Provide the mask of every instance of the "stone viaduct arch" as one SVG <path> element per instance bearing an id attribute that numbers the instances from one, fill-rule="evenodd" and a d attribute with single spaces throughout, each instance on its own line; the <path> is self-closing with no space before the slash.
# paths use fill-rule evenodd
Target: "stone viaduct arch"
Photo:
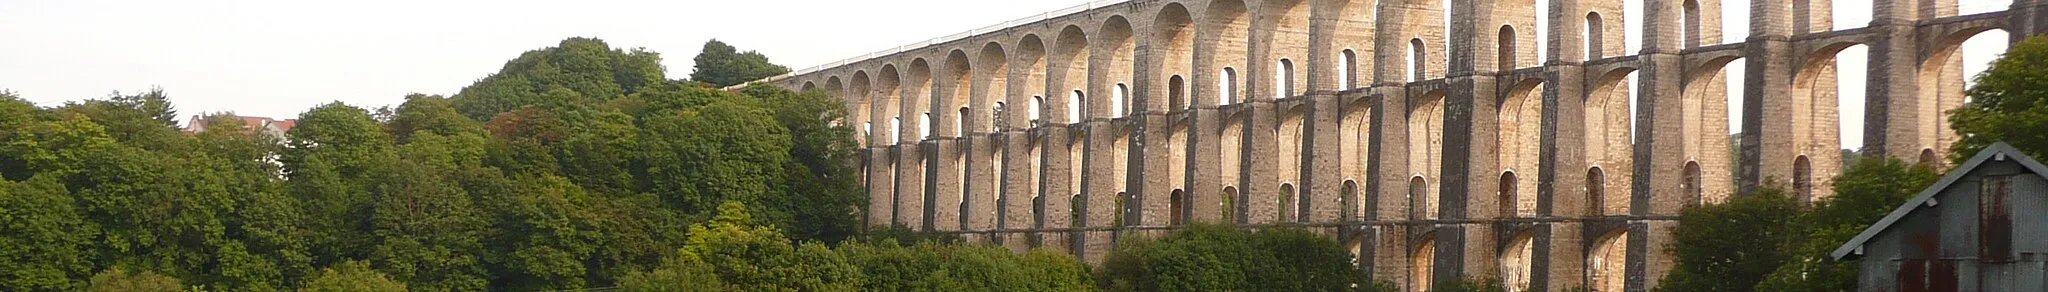
<path id="1" fill-rule="evenodd" d="M 2048 32 L 2048 0 L 2014 0 L 2010 10 L 1959 15 L 1956 0 L 1876 0 L 1869 26 L 1835 30 L 1829 0 L 1725 2 L 1721 0 L 1646 1 L 1639 23 L 1629 23 L 1623 0 L 1133 0 L 1090 4 L 759 81 L 799 89 L 820 89 L 846 101 L 865 150 L 860 163 L 870 195 L 867 222 L 953 233 L 1018 249 L 1060 249 L 1097 263 L 1121 235 L 1155 235 L 1189 222 L 1306 226 L 1347 243 L 1369 271 L 1413 290 L 1453 277 L 1499 277 L 1520 290 L 1646 291 L 1670 268 L 1671 256 L 1662 252 L 1683 206 L 1716 203 L 1770 181 L 1803 181 L 1824 197 L 1831 175 L 1837 131 L 1832 103 L 1834 53 L 1857 45 L 1868 49 L 1864 153 L 1930 161 L 1954 139 L 1941 112 L 1962 104 L 1961 42 L 1978 34 L 1997 30 L 2020 36 Z M 1749 5 L 1748 38 L 1726 41 L 1720 28 L 1722 5 Z M 1739 90 L 1727 90 L 1730 65 L 1743 64 Z M 1640 40 L 1628 40 L 1630 27 L 1641 28 Z"/>

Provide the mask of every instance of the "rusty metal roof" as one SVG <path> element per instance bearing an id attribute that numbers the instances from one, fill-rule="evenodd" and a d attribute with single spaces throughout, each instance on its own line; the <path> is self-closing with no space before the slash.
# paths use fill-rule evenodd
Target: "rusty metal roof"
<path id="1" fill-rule="evenodd" d="M 1834 260 L 1844 260 L 1857 255 L 1859 249 L 1867 242 L 1905 217 L 1913 211 L 1928 203 L 1936 195 L 1961 179 L 1967 174 L 1987 161 L 2011 159 L 2017 162 L 2038 176 L 2048 179 L 2048 167 L 2044 165 L 2005 143 L 2001 142 L 1992 145 L 1981 151 L 1966 162 L 1952 170 L 1941 179 L 1918 194 L 1891 212 L 1885 217 L 1833 251 L 1830 255 Z"/>

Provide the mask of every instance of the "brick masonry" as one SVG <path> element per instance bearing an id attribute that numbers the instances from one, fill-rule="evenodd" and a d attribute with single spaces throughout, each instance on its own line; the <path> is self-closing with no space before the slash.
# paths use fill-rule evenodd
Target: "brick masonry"
<path id="1" fill-rule="evenodd" d="M 1864 152 L 1917 161 L 1943 151 L 1954 138 L 1940 112 L 1961 103 L 1960 43 L 1990 28 L 2024 36 L 2048 31 L 2048 11 L 2039 0 L 2017 0 L 2009 11 L 1957 16 L 1955 0 L 1876 0 L 1871 26 L 1844 30 L 1830 28 L 1829 0 L 1647 1 L 1641 24 L 1625 23 L 1621 0 L 1185 0 L 1134 0 L 800 74 L 760 81 L 801 89 L 820 89 L 846 100 L 866 150 L 860 163 L 870 194 L 867 223 L 955 233 L 1022 251 L 1035 248 L 1067 251 L 1095 264 L 1124 236 L 1155 236 L 1186 222 L 1231 223 L 1253 228 L 1287 224 L 1306 226 L 1345 242 L 1373 274 L 1419 292 L 1435 281 L 1460 277 L 1498 277 L 1523 290 L 1647 291 L 1670 269 L 1674 258 L 1663 252 L 1682 206 L 1716 203 L 1771 181 L 1791 184 L 1810 201 L 1827 195 L 1839 158 L 1832 55 L 1855 44 L 1870 48 Z M 1723 43 L 1719 17 L 1723 5 L 1750 5 L 1750 38 Z M 1733 61 L 1747 64 L 1741 92 L 1726 92 L 1724 67 Z M 1740 116 L 1741 145 L 1729 150 L 1727 116 Z M 1628 53 L 1624 28 L 1642 27 L 1642 49 Z M 1742 108 L 1729 108 L 1730 93 L 1744 101 Z"/>

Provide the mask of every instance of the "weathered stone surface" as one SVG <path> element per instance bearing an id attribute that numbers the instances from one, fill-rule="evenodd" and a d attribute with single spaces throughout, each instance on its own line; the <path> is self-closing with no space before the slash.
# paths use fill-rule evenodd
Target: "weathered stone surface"
<path id="1" fill-rule="evenodd" d="M 1870 27 L 1836 31 L 1828 0 L 1646 1 L 1642 23 L 1625 23 L 1622 0 L 1135 0 L 766 80 L 789 88 L 820 89 L 847 100 L 867 150 L 861 163 L 871 197 L 868 222 L 961 233 L 1016 249 L 1045 248 L 1072 252 L 1098 263 L 1121 235 L 1153 236 L 1186 222 L 1226 222 L 1249 225 L 1305 224 L 1352 247 L 1370 272 L 1414 290 L 1454 277 L 1499 277 L 1532 290 L 1644 291 L 1655 285 L 1674 260 L 1662 251 L 1682 206 L 1715 203 L 1767 181 L 1787 183 L 1810 200 L 1826 196 L 1839 159 L 1834 54 L 1854 44 L 1870 48 L 1864 152 L 1916 160 L 1942 150 L 1955 138 L 1940 113 L 1961 103 L 1960 42 L 1990 28 L 2028 36 L 2048 29 L 2048 9 L 2038 0 L 2016 0 L 2012 11 L 1956 16 L 1956 0 L 1877 0 Z M 1722 5 L 1749 5 L 1749 39 L 1722 40 Z M 1727 92 L 1725 64 L 1746 63 L 1741 92 Z M 1729 116 L 1740 116 L 1740 146 L 1729 150 Z M 1641 47 L 1631 53 L 1624 30 L 1641 26 Z M 1729 107 L 1732 93 L 1745 106 Z"/>

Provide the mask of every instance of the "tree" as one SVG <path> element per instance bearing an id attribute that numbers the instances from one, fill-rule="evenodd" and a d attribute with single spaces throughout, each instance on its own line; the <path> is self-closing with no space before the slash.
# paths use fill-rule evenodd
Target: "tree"
<path id="1" fill-rule="evenodd" d="M 404 161 L 392 164 L 373 179 L 378 182 L 369 188 L 373 197 L 368 235 L 375 241 L 367 257 L 383 271 L 415 287 L 425 290 L 483 290 L 488 284 L 489 276 L 478 254 L 484 249 L 482 242 L 488 223 L 473 205 L 471 196 L 449 175 L 456 173 L 455 166 L 425 158 L 407 157 Z M 453 146 L 461 143 L 414 143 L 403 146 L 408 156 L 424 153 L 443 153 L 461 150 L 434 149 Z M 437 138 L 435 134 L 417 136 L 421 142 Z"/>
<path id="2" fill-rule="evenodd" d="M 752 206 L 753 221 L 764 225 L 789 226 L 794 222 L 791 210 L 797 202 L 784 195 L 787 172 L 783 167 L 790 162 L 789 153 L 792 143 L 786 129 L 775 122 L 769 111 L 736 102 L 718 102 L 701 108 L 648 117 L 641 136 L 641 156 L 648 167 L 641 179 L 651 193 L 661 196 L 680 212 L 703 217 L 713 211 L 717 205 L 728 200 Z"/>
<path id="3" fill-rule="evenodd" d="M 695 68 L 690 77 L 692 80 L 710 83 L 718 87 L 726 87 L 790 72 L 789 68 L 771 63 L 767 57 L 757 52 L 752 51 L 740 52 L 734 47 L 714 39 L 707 42 L 698 56 L 695 57 Z"/>
<path id="4" fill-rule="evenodd" d="M 2048 75 L 2048 37 L 2033 36 L 2016 43 L 1986 70 L 1975 77 L 1976 83 L 1965 92 L 1973 100 L 1950 112 L 1950 125 L 1961 138 L 1950 147 L 1949 157 L 1956 163 L 1960 163 L 1994 143 L 2006 142 L 2032 157 L 2048 157 L 2048 132 L 2038 130 L 2048 128 L 2048 79 L 2041 78 Z"/>
<path id="5" fill-rule="evenodd" d="M 1828 258 L 1830 252 L 1888 214 L 1923 189 L 1933 184 L 1941 176 L 1929 166 L 1909 164 L 1893 158 L 1866 158 L 1835 179 L 1835 196 L 1818 203 L 1810 210 L 1800 215 L 1792 228 L 1791 258 L 1757 286 L 1759 291 L 1847 291 L 1856 289 L 1857 265 L 1852 262 L 1838 262 Z"/>
<path id="6" fill-rule="evenodd" d="M 1327 291 L 1374 289 L 1381 287 L 1351 264 L 1351 255 L 1337 242 L 1304 230 L 1281 228 L 1255 232 L 1240 230 L 1230 226 L 1196 224 L 1154 240 L 1134 239 L 1112 251 L 1103 264 L 1098 282 L 1101 289 L 1114 291 Z"/>
<path id="7" fill-rule="evenodd" d="M 44 176 L 21 184 L 0 179 L 0 204 L 0 290 L 17 291 L 60 291 L 77 289 L 81 283 L 75 280 L 89 276 L 93 268 L 92 244 L 98 232 L 94 225 L 89 224 L 70 194 L 54 176 Z"/>
<path id="8" fill-rule="evenodd" d="M 1781 187 L 1768 185 L 1749 195 L 1734 197 L 1721 204 L 1685 208 L 1682 212 L 1678 227 L 1673 231 L 1673 242 L 1670 248 L 1677 261 L 1673 269 L 1657 287 L 1659 291 L 1750 291 L 1792 257 L 1789 250 L 1794 233 L 1792 226 L 1800 211 L 1798 203 L 1786 195 Z"/>
<path id="9" fill-rule="evenodd" d="M 165 150 L 177 144 L 174 140 L 179 139 L 175 110 L 168 100 L 168 96 L 160 87 L 139 94 L 127 95 L 115 92 L 104 99 L 87 100 L 82 102 L 69 103 L 57 109 L 58 112 L 85 115 L 106 129 L 109 135 L 122 143 L 152 150 Z"/>
<path id="10" fill-rule="evenodd" d="M 556 46 L 527 52 L 509 62 L 499 71 L 463 89 L 450 99 L 451 104 L 466 116 L 479 121 L 487 120 L 499 113 L 510 111 L 524 106 L 549 102 L 600 103 L 636 92 L 640 87 L 665 82 L 664 71 L 659 54 L 641 49 L 625 50 L 613 49 L 602 40 L 591 38 L 570 38 L 562 41 Z M 560 95 L 546 95 L 548 91 L 560 88 L 575 93 L 576 100 L 559 100 Z"/>
<path id="11" fill-rule="evenodd" d="M 87 291 L 98 292 L 180 292 L 186 289 L 178 279 L 163 275 L 147 270 L 132 270 L 123 266 L 116 266 L 92 276 Z"/>
<path id="12" fill-rule="evenodd" d="M 661 275 L 631 275 L 625 283 L 636 285 L 657 285 L 668 283 L 724 284 L 732 290 L 763 291 L 856 291 L 863 279 L 856 268 L 822 245 L 813 243 L 794 247 L 776 228 L 755 226 L 745 206 L 739 203 L 727 202 L 719 206 L 717 215 L 707 222 L 690 226 L 690 238 L 677 255 L 657 270 Z M 703 274 L 705 265 L 717 276 L 717 282 L 706 283 Z M 636 291 L 653 289 L 658 287 L 636 286 L 623 288 Z"/>
<path id="13" fill-rule="evenodd" d="M 858 230 L 867 198 L 866 191 L 862 186 L 856 165 L 858 148 L 844 102 L 819 91 L 795 92 L 768 85 L 758 85 L 746 87 L 743 93 L 762 100 L 774 109 L 776 119 L 788 132 L 793 141 L 789 154 L 792 162 L 784 168 L 789 170 L 789 194 L 796 202 L 807 202 L 793 206 L 796 225 L 789 227 L 793 238 L 838 242 L 854 235 Z"/>
<path id="14" fill-rule="evenodd" d="M 446 136 L 450 136 L 468 133 L 481 135 L 485 133 L 481 123 L 462 116 L 445 97 L 413 94 L 406 97 L 406 101 L 396 109 L 386 127 L 388 131 L 398 143 L 406 143 L 415 132 L 425 132 Z"/>
<path id="15" fill-rule="evenodd" d="M 12 92 L 0 90 L 0 151 L 4 151 L 7 144 L 11 143 L 26 127 L 40 120 L 46 120 L 47 112 L 38 108 L 34 104 L 20 98 Z M 0 179 L 17 180 L 25 180 L 33 173 L 21 157 L 14 155 L 0 155 Z"/>
<path id="16" fill-rule="evenodd" d="M 396 147 L 382 125 L 378 123 L 363 109 L 339 103 L 329 103 L 314 108 L 300 115 L 298 125 L 288 133 L 289 138 L 280 154 L 289 188 L 307 219 L 304 224 L 311 234 L 308 239 L 315 266 L 326 266 L 352 259 L 365 259 L 375 243 L 369 235 L 375 203 L 372 189 L 397 161 Z"/>
<path id="17" fill-rule="evenodd" d="M 371 269 L 367 263 L 356 261 L 348 261 L 322 270 L 319 275 L 312 278 L 298 291 L 303 292 L 398 292 L 409 291 L 405 284 L 391 279 L 383 274 Z"/>

